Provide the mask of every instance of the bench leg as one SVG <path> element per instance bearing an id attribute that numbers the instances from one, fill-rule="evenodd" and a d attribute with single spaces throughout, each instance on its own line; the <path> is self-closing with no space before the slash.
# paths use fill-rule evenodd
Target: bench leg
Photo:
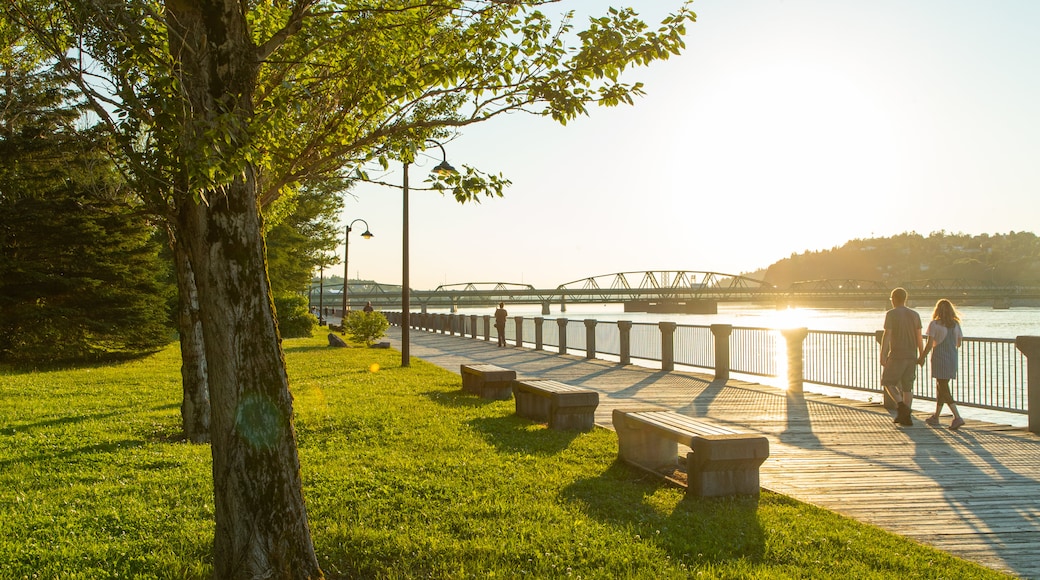
<path id="1" fill-rule="evenodd" d="M 620 458 L 628 462 L 652 470 L 675 466 L 678 462 L 678 448 L 677 443 L 669 439 L 656 436 L 641 428 L 629 426 L 623 415 L 615 412 L 612 420 L 618 439 Z"/>
<path id="2" fill-rule="evenodd" d="M 496 381 L 491 381 L 485 380 L 479 388 L 479 396 L 486 399 L 507 400 L 511 398 L 513 394 L 512 380 Z"/>
<path id="3" fill-rule="evenodd" d="M 759 467 L 768 456 L 768 440 L 762 437 L 741 436 L 710 436 L 694 438 L 692 450 L 687 456 L 688 493 L 701 497 L 710 497 L 736 495 L 757 495 L 760 491 Z"/>
<path id="4" fill-rule="evenodd" d="M 536 395 L 528 391 L 522 391 L 514 388 L 516 415 L 537 421 L 545 421 L 549 418 L 550 412 L 550 402 L 548 398 Z"/>
<path id="5" fill-rule="evenodd" d="M 557 430 L 571 430 L 588 431 L 594 428 L 595 424 L 595 408 L 570 407 L 562 408 L 550 408 L 548 423 L 549 428 Z"/>
<path id="6" fill-rule="evenodd" d="M 466 373 L 462 373 L 462 391 L 474 394 L 479 394 L 480 390 L 483 385 L 483 380 L 481 376 Z"/>

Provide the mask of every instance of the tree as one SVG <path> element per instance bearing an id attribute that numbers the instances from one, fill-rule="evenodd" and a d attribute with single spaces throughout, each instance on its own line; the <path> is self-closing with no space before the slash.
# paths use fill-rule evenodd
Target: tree
<path id="1" fill-rule="evenodd" d="M 268 225 L 266 236 L 268 268 L 273 291 L 278 295 L 301 293 L 308 288 L 314 271 L 322 266 L 322 256 L 334 252 L 342 234 L 336 222 L 343 201 L 338 194 L 339 180 L 321 182 L 301 188 L 298 194 L 285 200 L 279 209 L 277 222 L 273 223 L 272 211 L 265 211 L 265 218 Z"/>
<path id="2" fill-rule="evenodd" d="M 165 299 L 168 290 L 159 279 L 163 269 L 152 234 L 155 228 L 134 216 L 134 208 L 107 158 L 95 152 L 102 134 L 77 130 L 75 122 L 81 115 L 58 76 L 46 69 L 27 51 L 4 58 L 3 82 L 0 86 L 0 214 L 0 359 L 22 363 L 79 361 L 140 354 L 169 342 L 169 316 Z"/>
<path id="3" fill-rule="evenodd" d="M 423 140 L 515 110 L 549 116 L 563 123 L 586 112 L 589 104 L 628 104 L 643 88 L 619 82 L 623 70 L 678 53 L 691 12 L 684 6 L 652 32 L 629 10 L 611 10 L 575 34 L 568 18 L 558 25 L 538 10 L 541 0 L 410 1 L 267 0 L 247 3 L 236 0 L 135 0 L 113 3 L 84 0 L 10 0 L 0 12 L 24 26 L 70 74 L 120 146 L 122 164 L 142 196 L 168 222 L 175 249 L 194 279 L 178 276 L 182 295 L 194 284 L 210 399 L 216 523 L 214 558 L 217 577 L 320 577 L 302 496 L 289 389 L 274 319 L 263 241 L 261 209 L 312 179 L 358 169 L 373 159 L 386 165 L 391 156 L 409 162 Z M 443 184 L 460 202 L 500 194 L 505 181 L 468 168 Z"/>

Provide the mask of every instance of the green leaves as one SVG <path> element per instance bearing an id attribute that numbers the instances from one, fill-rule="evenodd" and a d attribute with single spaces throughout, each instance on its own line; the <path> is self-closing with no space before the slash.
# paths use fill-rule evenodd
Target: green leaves
<path id="1" fill-rule="evenodd" d="M 445 175 L 439 174 L 432 174 L 426 181 L 432 189 L 443 194 L 450 192 L 459 203 L 473 202 L 480 203 L 482 196 L 491 198 L 498 197 L 503 197 L 505 188 L 512 183 L 501 174 L 488 174 L 469 166 L 463 166 L 463 172 Z"/>

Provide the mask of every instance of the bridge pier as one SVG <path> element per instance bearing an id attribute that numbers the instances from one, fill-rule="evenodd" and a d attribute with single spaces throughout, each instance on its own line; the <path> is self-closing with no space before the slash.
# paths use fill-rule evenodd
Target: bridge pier
<path id="1" fill-rule="evenodd" d="M 543 316 L 551 314 L 550 313 L 550 302 L 548 301 L 543 301 L 541 304 L 541 313 Z"/>

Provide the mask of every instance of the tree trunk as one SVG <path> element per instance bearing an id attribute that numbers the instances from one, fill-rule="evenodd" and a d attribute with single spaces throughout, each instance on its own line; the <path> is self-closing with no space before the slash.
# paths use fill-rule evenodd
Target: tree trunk
<path id="1" fill-rule="evenodd" d="M 179 191 L 175 194 L 177 231 L 187 252 L 196 284 L 211 404 L 211 436 L 215 505 L 214 565 L 216 578 L 323 578 L 311 541 L 295 437 L 292 402 L 267 273 L 255 168 L 248 163 L 231 170 L 234 181 L 201 191 Z M 178 155 L 192 163 L 206 163 L 204 152 L 226 162 L 223 144 L 248 147 L 259 61 L 250 36 L 241 0 L 166 0 L 171 54 L 179 60 L 179 84 L 191 106 Z"/>
<path id="2" fill-rule="evenodd" d="M 214 548 L 215 573 L 217 578 L 321 578 L 311 540 L 304 500 L 295 436 L 292 404 L 266 273 L 259 217 L 252 183 L 235 183 L 222 198 L 212 199 L 210 207 L 191 203 L 180 211 L 196 276 L 212 406 L 211 435 L 216 521 Z"/>
<path id="3" fill-rule="evenodd" d="M 182 361 L 181 371 L 183 394 L 181 409 L 183 430 L 186 437 L 194 443 L 205 443 L 210 441 L 210 400 L 204 344 L 197 292 L 194 276 L 186 250 L 177 240 L 175 234 L 170 233 L 171 246 L 176 268 L 178 291 L 178 323 Z"/>

